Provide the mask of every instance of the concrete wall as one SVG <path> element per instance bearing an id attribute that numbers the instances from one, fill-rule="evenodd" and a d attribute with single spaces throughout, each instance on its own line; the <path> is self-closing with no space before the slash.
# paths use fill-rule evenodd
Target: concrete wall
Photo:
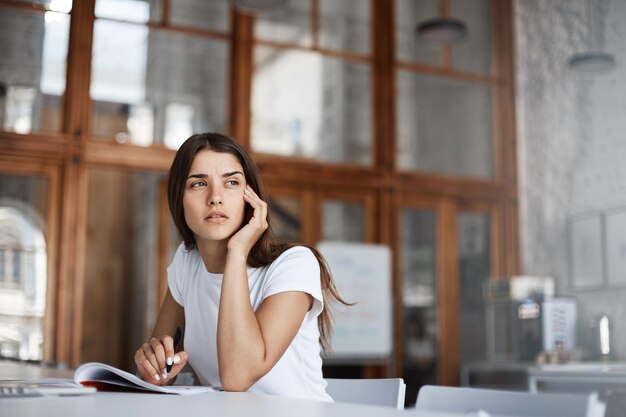
<path id="1" fill-rule="evenodd" d="M 619 0 L 591 1 L 597 30 L 603 30 L 604 49 L 615 55 L 617 66 L 611 73 L 581 74 L 568 69 L 567 63 L 570 55 L 587 49 L 590 38 L 587 3 L 582 0 L 517 0 L 515 4 L 516 46 L 518 147 L 523 264 L 526 274 L 554 276 L 557 284 L 557 294 L 576 297 L 579 304 L 579 343 L 588 357 L 592 356 L 596 345 L 593 328 L 588 323 L 602 313 L 609 314 L 612 326 L 612 342 L 615 358 L 626 359 L 626 322 L 623 318 L 626 312 L 626 288 L 606 285 L 600 288 L 584 290 L 574 288 L 571 277 L 568 226 L 572 219 L 585 214 L 597 215 L 609 210 L 626 206 L 626 124 L 624 114 L 626 103 L 623 92 L 626 88 L 626 41 L 626 2 Z"/>

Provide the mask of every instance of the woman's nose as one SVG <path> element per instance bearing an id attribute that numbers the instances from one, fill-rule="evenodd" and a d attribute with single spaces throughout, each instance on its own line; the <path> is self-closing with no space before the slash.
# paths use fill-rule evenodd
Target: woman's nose
<path id="1" fill-rule="evenodd" d="M 211 196 L 211 198 L 209 198 L 208 203 L 210 206 L 221 205 L 222 203 L 222 202 L 221 198 L 215 196 Z"/>
<path id="2" fill-rule="evenodd" d="M 221 205 L 222 203 L 221 193 L 214 187 L 211 191 L 208 197 L 207 204 L 210 206 L 214 206 Z"/>

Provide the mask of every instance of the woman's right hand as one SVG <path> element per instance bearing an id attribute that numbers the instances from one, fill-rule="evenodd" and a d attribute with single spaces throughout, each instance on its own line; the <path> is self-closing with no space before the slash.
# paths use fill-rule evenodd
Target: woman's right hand
<path id="1" fill-rule="evenodd" d="M 184 351 L 174 352 L 173 337 L 166 335 L 159 338 L 153 337 L 136 351 L 134 357 L 138 372 L 139 377 L 146 381 L 156 385 L 167 385 L 172 383 L 175 377 L 185 365 L 188 359 L 188 354 Z M 166 372 L 166 367 L 168 364 L 172 364 L 171 372 Z"/>

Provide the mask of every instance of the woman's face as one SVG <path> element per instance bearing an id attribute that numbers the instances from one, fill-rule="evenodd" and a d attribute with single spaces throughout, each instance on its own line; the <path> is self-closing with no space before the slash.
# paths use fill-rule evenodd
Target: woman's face
<path id="1" fill-rule="evenodd" d="M 197 243 L 222 242 L 226 243 L 231 236 L 238 231 L 244 221 L 245 205 L 243 198 L 246 182 L 241 164 L 233 154 L 205 150 L 199 152 L 195 157 L 185 183 L 185 189 L 183 195 L 183 204 L 185 220 L 195 237 Z"/>

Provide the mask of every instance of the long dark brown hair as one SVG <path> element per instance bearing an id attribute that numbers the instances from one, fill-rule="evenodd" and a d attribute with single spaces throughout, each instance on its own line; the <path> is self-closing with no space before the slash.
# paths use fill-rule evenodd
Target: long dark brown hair
<path id="1" fill-rule="evenodd" d="M 193 135 L 184 142 L 177 152 L 170 169 L 168 183 L 168 201 L 173 220 L 187 250 L 191 250 L 196 247 L 195 237 L 185 220 L 183 204 L 183 198 L 185 183 L 195 156 L 201 151 L 208 150 L 216 152 L 227 153 L 234 155 L 242 166 L 247 184 L 254 190 L 261 200 L 267 201 L 260 177 L 259 171 L 246 150 L 235 140 L 227 136 L 217 133 L 204 133 Z M 332 325 L 331 315 L 328 307 L 333 303 L 350 305 L 341 298 L 333 282 L 328 266 L 319 251 L 310 246 L 283 242 L 279 241 L 272 236 L 269 212 L 267 220 L 269 227 L 257 241 L 249 253 L 247 262 L 250 267 L 262 267 L 270 264 L 286 250 L 296 246 L 305 246 L 312 252 L 319 262 L 322 293 L 325 307 L 318 317 L 318 325 L 320 336 L 320 343 L 324 351 L 330 351 L 330 337 Z M 243 226 L 252 218 L 253 208 L 247 203 Z"/>

